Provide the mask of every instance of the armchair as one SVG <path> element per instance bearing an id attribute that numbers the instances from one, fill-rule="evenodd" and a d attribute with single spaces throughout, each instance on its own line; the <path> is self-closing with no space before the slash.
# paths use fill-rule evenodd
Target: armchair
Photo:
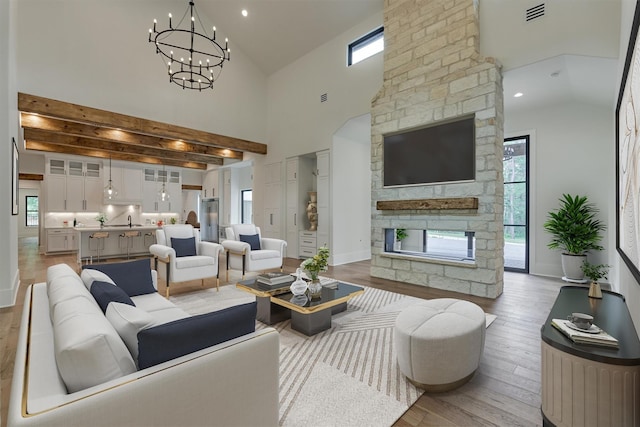
<path id="1" fill-rule="evenodd" d="M 219 255 L 222 250 L 222 246 L 212 242 L 201 242 L 199 231 L 188 224 L 177 224 L 175 225 L 166 225 L 161 229 L 156 230 L 156 244 L 151 245 L 149 249 L 155 260 L 155 268 L 158 272 L 159 277 L 166 281 L 166 297 L 169 298 L 170 288 L 170 283 L 175 283 L 201 279 L 204 286 L 204 278 L 216 277 L 216 287 L 219 291 Z M 166 263 L 166 269 L 158 269 L 158 262 Z"/>
<path id="2" fill-rule="evenodd" d="M 235 224 L 225 229 L 227 240 L 222 241 L 222 245 L 226 251 L 227 265 L 227 282 L 228 280 L 228 271 L 230 268 L 238 270 L 242 270 L 242 278 L 244 278 L 246 272 L 261 271 L 278 268 L 282 271 L 284 254 L 287 242 L 280 239 L 261 237 L 260 228 L 252 224 Z"/>

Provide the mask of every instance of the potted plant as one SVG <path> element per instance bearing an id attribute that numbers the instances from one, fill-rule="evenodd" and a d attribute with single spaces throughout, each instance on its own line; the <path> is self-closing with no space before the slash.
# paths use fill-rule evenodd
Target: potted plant
<path id="1" fill-rule="evenodd" d="M 401 248 L 401 244 L 402 240 L 409 236 L 405 228 L 397 228 L 399 229 L 395 229 L 395 234 L 396 240 L 394 243 L 394 251 L 399 251 Z"/>
<path id="2" fill-rule="evenodd" d="M 607 278 L 608 271 L 610 266 L 606 264 L 592 264 L 585 260 L 581 267 L 582 271 L 583 271 L 585 276 L 591 281 L 589 293 L 589 297 L 596 298 L 602 298 L 601 289 L 598 280 Z"/>
<path id="3" fill-rule="evenodd" d="M 562 249 L 562 265 L 565 279 L 571 281 L 584 281 L 584 273 L 581 268 L 586 259 L 586 253 L 590 250 L 600 250 L 604 248 L 599 243 L 602 238 L 601 232 L 607 228 L 596 216 L 599 210 L 589 202 L 586 196 L 563 194 L 558 209 L 549 213 L 547 221 L 543 225 L 546 231 L 552 234 L 553 238 L 547 246 L 551 249 Z"/>

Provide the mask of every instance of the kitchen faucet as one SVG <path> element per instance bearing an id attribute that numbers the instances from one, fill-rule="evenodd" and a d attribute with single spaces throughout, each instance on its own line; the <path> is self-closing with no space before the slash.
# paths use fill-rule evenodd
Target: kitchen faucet
<path id="1" fill-rule="evenodd" d="M 132 226 L 132 220 L 131 215 L 128 215 L 128 224 L 131 229 Z"/>

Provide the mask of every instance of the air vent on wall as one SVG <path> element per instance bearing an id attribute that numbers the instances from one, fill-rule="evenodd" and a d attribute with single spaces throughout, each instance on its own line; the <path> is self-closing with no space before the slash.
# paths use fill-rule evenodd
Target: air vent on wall
<path id="1" fill-rule="evenodd" d="M 545 3 L 542 3 L 538 5 L 527 9 L 525 15 L 525 20 L 526 22 L 530 22 L 536 19 L 543 17 L 545 14 Z"/>
<path id="2" fill-rule="evenodd" d="M 328 98 L 327 95 L 327 93 L 323 93 L 325 94 L 322 94 L 320 98 L 321 100 L 321 102 L 326 102 Z"/>

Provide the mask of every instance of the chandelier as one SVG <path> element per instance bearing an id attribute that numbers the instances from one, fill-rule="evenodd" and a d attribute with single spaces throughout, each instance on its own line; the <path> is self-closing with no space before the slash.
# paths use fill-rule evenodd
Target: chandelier
<path id="1" fill-rule="evenodd" d="M 189 6 L 175 28 L 172 23 L 172 14 L 169 12 L 169 29 L 161 30 L 156 29 L 158 20 L 154 19 L 153 28 L 149 28 L 149 42 L 154 43 L 156 48 L 156 53 L 160 55 L 166 63 L 170 81 L 185 89 L 192 89 L 201 91 L 204 89 L 213 88 L 214 81 L 218 78 L 225 62 L 230 60 L 230 50 L 228 46 L 228 39 L 225 39 L 224 47 L 216 41 L 216 27 L 212 26 L 212 36 L 208 34 L 197 13 L 193 1 L 189 1 Z M 190 17 L 190 23 L 183 25 L 188 13 Z M 199 25 L 200 30 L 196 28 L 196 20 Z"/>

